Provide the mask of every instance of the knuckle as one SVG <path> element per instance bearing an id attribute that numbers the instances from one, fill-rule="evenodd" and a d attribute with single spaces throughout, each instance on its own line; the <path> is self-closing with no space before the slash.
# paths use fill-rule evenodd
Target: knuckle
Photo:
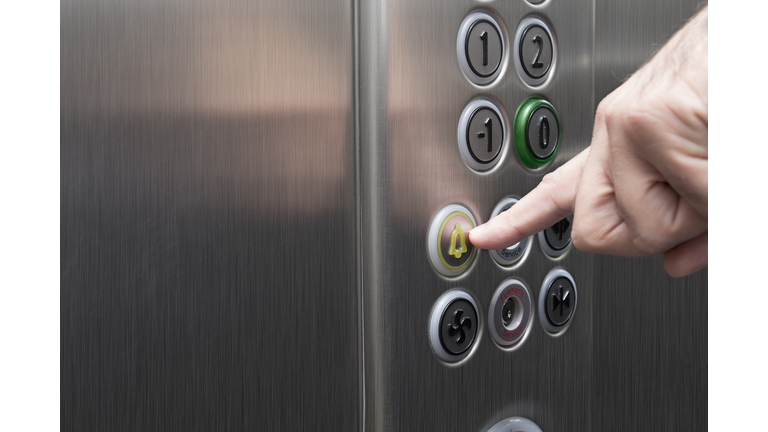
<path id="1" fill-rule="evenodd" d="M 611 111 L 611 95 L 603 99 L 598 105 L 595 116 L 595 123 L 605 123 Z"/>
<path id="2" fill-rule="evenodd" d="M 574 247 L 580 251 L 587 253 L 598 253 L 602 252 L 604 247 L 603 243 L 599 238 L 593 226 L 589 222 L 585 222 L 579 219 L 574 218 L 574 224 L 571 233 L 571 240 Z"/>
<path id="3" fill-rule="evenodd" d="M 561 171 L 562 167 L 545 175 L 542 179 L 540 186 L 544 195 L 548 197 L 556 209 L 561 213 L 571 214 L 573 210 L 571 205 L 564 198 L 559 192 L 563 189 L 562 181 L 563 175 Z"/>
<path id="4" fill-rule="evenodd" d="M 630 106 L 625 111 L 622 116 L 623 125 L 629 133 L 637 133 L 647 131 L 652 127 L 655 120 L 647 108 L 643 108 Z"/>
<path id="5" fill-rule="evenodd" d="M 632 242 L 634 247 L 641 253 L 645 255 L 654 255 L 666 252 L 669 248 L 668 242 L 671 234 L 663 226 L 647 219 L 642 219 L 634 228 L 632 234 Z"/>

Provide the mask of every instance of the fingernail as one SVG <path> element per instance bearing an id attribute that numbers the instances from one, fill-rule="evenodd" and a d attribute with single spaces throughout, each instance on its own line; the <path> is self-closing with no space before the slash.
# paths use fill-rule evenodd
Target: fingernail
<path id="1" fill-rule="evenodd" d="M 474 234 L 478 234 L 480 232 L 485 228 L 486 224 L 485 223 L 483 224 L 478 226 L 474 228 L 470 231 L 470 235 Z"/>

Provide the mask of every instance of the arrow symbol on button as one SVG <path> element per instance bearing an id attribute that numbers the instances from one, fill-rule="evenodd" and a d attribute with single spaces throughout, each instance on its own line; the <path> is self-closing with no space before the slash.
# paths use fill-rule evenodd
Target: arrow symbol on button
<path id="1" fill-rule="evenodd" d="M 553 312 L 559 309 L 559 316 L 562 317 L 564 312 L 563 309 L 566 308 L 570 308 L 570 299 L 569 297 L 570 291 L 564 292 L 564 288 L 562 285 L 558 287 L 559 289 L 559 293 L 553 293 L 552 296 L 553 297 L 552 310 Z"/>

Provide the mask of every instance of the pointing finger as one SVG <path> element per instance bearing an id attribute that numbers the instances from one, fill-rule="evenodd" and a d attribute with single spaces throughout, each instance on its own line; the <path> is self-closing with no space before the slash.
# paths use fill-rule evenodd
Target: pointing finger
<path id="1" fill-rule="evenodd" d="M 470 240 L 474 246 L 484 249 L 493 250 L 503 249 L 547 228 L 556 222 L 572 214 L 583 166 L 589 154 L 589 147 L 555 171 L 545 176 L 541 183 L 512 207 L 486 223 L 473 229 L 469 234 Z"/>

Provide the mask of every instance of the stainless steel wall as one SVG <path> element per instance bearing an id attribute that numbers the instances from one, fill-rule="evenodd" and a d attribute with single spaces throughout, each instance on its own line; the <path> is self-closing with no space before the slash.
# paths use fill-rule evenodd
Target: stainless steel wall
<path id="1" fill-rule="evenodd" d="M 592 310 L 594 286 L 593 257 L 574 251 L 557 261 L 545 257 L 536 241 L 524 263 L 511 270 L 501 269 L 484 250 L 467 273 L 458 278 L 443 278 L 431 267 L 426 250 L 427 234 L 433 215 L 446 204 L 456 201 L 467 205 L 481 224 L 488 220 L 495 204 L 510 193 L 522 197 L 547 173 L 589 145 L 593 120 L 592 45 L 592 1 L 548 2 L 536 8 L 524 1 L 480 3 L 457 1 L 409 1 L 363 2 L 361 28 L 370 29 L 361 35 L 361 144 L 363 189 L 366 415 L 366 431 L 435 430 L 484 431 L 503 418 L 517 415 L 532 419 L 544 430 L 592 430 L 590 413 L 592 372 Z M 511 119 L 526 97 L 536 94 L 545 96 L 558 108 L 564 132 L 560 151 L 550 168 L 533 172 L 523 166 L 512 147 L 494 170 L 485 174 L 474 173 L 463 163 L 455 140 L 460 113 L 471 99 L 485 95 L 496 99 Z M 471 84 L 461 73 L 456 54 L 456 34 L 464 17 L 480 6 L 498 15 L 512 36 L 521 20 L 534 13 L 549 20 L 557 37 L 559 51 L 558 68 L 549 83 L 534 91 L 522 83 L 511 62 L 496 82 L 483 88 Z M 579 288 L 579 309 L 567 334 L 556 338 L 546 334 L 536 318 L 526 341 L 512 352 L 500 349 L 490 338 L 485 320 L 492 293 L 504 279 L 515 276 L 525 282 L 535 300 L 546 273 L 556 267 L 566 268 L 575 278 Z M 444 365 L 432 352 L 427 335 L 430 310 L 440 295 L 452 288 L 463 288 L 478 297 L 483 328 L 476 353 L 459 366 Z"/>
<path id="2" fill-rule="evenodd" d="M 697 7 L 696 1 L 550 0 L 536 7 L 524 1 L 284 0 L 179 1 L 64 0 L 61 7 L 61 430 L 254 430 L 483 431 L 512 414 L 529 417 L 546 431 L 703 430 L 706 426 L 706 271 L 675 281 L 664 274 L 659 260 L 595 257 L 572 250 L 560 260 L 547 259 L 535 238 L 528 258 L 512 270 L 501 269 L 484 250 L 467 274 L 457 279 L 444 278 L 431 268 L 425 245 L 430 219 L 445 203 L 466 203 L 482 224 L 495 204 L 508 194 L 525 195 L 549 172 L 589 145 L 595 104 L 649 57 Z M 579 286 L 579 306 L 570 329 L 557 339 L 546 334 L 535 318 L 528 339 L 514 351 L 500 350 L 483 327 L 474 355 L 459 366 L 446 366 L 433 355 L 426 333 L 431 306 L 443 292 L 460 286 L 478 297 L 483 321 L 494 289 L 507 277 L 520 277 L 536 299 L 544 276 L 556 266 L 570 271 Z M 460 111 L 474 96 L 492 96 L 511 117 L 525 96 L 545 95 L 561 112 L 563 143 L 554 164 L 537 173 L 523 168 L 512 148 L 493 172 L 478 175 L 463 164 L 455 142 Z M 522 84 L 511 64 L 494 84 L 480 89 L 463 78 L 456 57 L 456 33 L 464 16 L 480 7 L 499 15 L 511 35 L 522 18 L 534 13 L 551 21 L 559 47 L 558 68 L 550 83 L 534 91 Z"/>
<path id="3" fill-rule="evenodd" d="M 685 278 L 673 279 L 664 273 L 660 257 L 633 259 L 602 257 L 595 260 L 594 310 L 594 376 L 592 408 L 594 431 L 701 431 L 707 429 L 707 328 L 708 282 L 706 269 Z M 612 91 L 627 77 L 651 57 L 680 26 L 699 9 L 703 2 L 698 0 L 649 0 L 637 1 L 596 0 L 595 5 L 595 42 L 594 61 L 596 102 Z"/>
<path id="4" fill-rule="evenodd" d="M 353 99 L 353 17 L 351 1 L 180 1 L 64 0 L 61 7 L 61 424 L 66 431 L 355 430 L 360 428 L 360 319 Z"/>

